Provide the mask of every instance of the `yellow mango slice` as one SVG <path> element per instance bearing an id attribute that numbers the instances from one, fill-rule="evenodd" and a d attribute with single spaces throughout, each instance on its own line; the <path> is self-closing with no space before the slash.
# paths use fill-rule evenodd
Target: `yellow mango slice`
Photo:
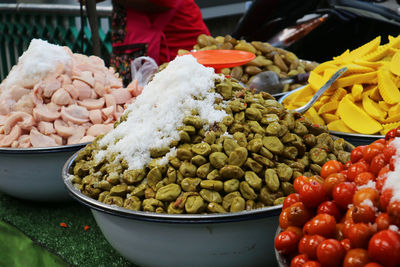
<path id="1" fill-rule="evenodd" d="M 305 114 L 308 119 L 313 123 L 321 125 L 325 125 L 324 121 L 317 113 L 316 111 L 312 106 Z"/>
<path id="2" fill-rule="evenodd" d="M 389 131 L 392 129 L 396 128 L 400 126 L 400 121 L 396 121 L 398 122 L 389 123 L 381 125 L 383 126 L 383 129 L 379 132 L 383 135 L 384 135 Z"/>
<path id="3" fill-rule="evenodd" d="M 379 87 L 377 86 L 374 87 L 374 88 L 368 91 L 368 95 L 369 95 L 371 99 L 377 102 L 383 100 L 383 99 L 379 91 Z"/>
<path id="4" fill-rule="evenodd" d="M 374 51 L 360 58 L 367 61 L 377 61 L 381 59 L 390 53 L 392 53 L 390 50 L 390 46 L 391 45 L 387 44 L 379 47 Z"/>
<path id="5" fill-rule="evenodd" d="M 360 74 L 356 74 L 340 78 L 335 82 L 333 86 L 340 87 L 344 87 L 351 86 L 354 84 L 371 84 L 376 83 L 377 72 L 375 71 L 376 72 L 372 72 Z"/>
<path id="6" fill-rule="evenodd" d="M 384 101 L 379 101 L 378 104 L 381 109 L 387 112 L 392 107 L 393 106 L 389 104 Z"/>
<path id="7" fill-rule="evenodd" d="M 375 69 L 370 67 L 360 65 L 352 63 L 353 64 L 349 64 L 345 65 L 348 69 L 346 71 L 343 75 L 343 76 L 347 76 L 351 74 L 362 73 L 372 72 L 376 70 Z"/>
<path id="8" fill-rule="evenodd" d="M 328 124 L 332 122 L 340 119 L 339 116 L 338 116 L 334 114 L 328 113 L 323 113 L 325 114 L 321 114 L 321 116 L 324 120 L 326 124 Z"/>
<path id="9" fill-rule="evenodd" d="M 327 80 L 324 80 L 323 77 L 315 72 L 311 72 L 309 77 L 308 82 L 311 87 L 314 91 L 315 92 L 323 86 Z"/>
<path id="10" fill-rule="evenodd" d="M 354 84 L 352 87 L 351 93 L 355 100 L 356 101 L 358 101 L 362 99 L 363 87 L 361 84 Z"/>
<path id="11" fill-rule="evenodd" d="M 348 94 L 344 96 L 342 100 L 345 98 L 354 103 L 355 101 L 354 97 L 350 94 Z"/>
<path id="12" fill-rule="evenodd" d="M 391 60 L 391 61 L 389 65 L 390 71 L 394 74 L 398 76 L 400 76 L 400 52 L 396 52 L 398 53 L 395 53 Z"/>
<path id="13" fill-rule="evenodd" d="M 313 106 L 316 110 L 319 110 L 321 106 L 322 106 L 326 103 L 320 102 L 322 101 L 318 101 L 314 103 Z"/>
<path id="14" fill-rule="evenodd" d="M 391 48 L 400 48 L 400 35 L 397 35 L 399 36 L 393 38 L 389 38 L 389 44 Z"/>
<path id="15" fill-rule="evenodd" d="M 325 81 L 329 80 L 335 73 L 335 72 L 339 71 L 338 70 L 337 66 L 336 68 L 329 68 L 324 71 L 322 76 Z"/>
<path id="16" fill-rule="evenodd" d="M 333 63 L 338 63 L 339 61 L 339 63 L 350 54 L 350 50 L 348 49 L 345 51 L 340 55 L 336 57 L 333 57 Z"/>
<path id="17" fill-rule="evenodd" d="M 378 104 L 372 100 L 371 100 L 367 94 L 364 94 L 362 98 L 362 106 L 363 108 L 370 116 L 379 121 L 384 121 L 388 113 L 382 110 L 381 110 Z"/>
<path id="18" fill-rule="evenodd" d="M 334 61 L 327 61 L 325 62 L 320 64 L 315 68 L 314 68 L 313 72 L 317 72 L 315 73 L 320 74 L 324 73 L 325 70 L 328 69 L 332 68 L 333 69 L 337 68 L 337 65 L 332 62 Z"/>
<path id="19" fill-rule="evenodd" d="M 340 117 L 347 126 L 354 131 L 359 133 L 368 134 L 373 134 L 378 132 L 382 129 L 382 125 L 377 121 L 368 115 L 365 111 L 360 108 L 346 97 L 344 97 L 340 102 L 338 108 L 338 113 Z"/>
<path id="20" fill-rule="evenodd" d="M 299 91 L 297 95 L 292 99 L 293 103 L 295 103 L 301 101 L 309 101 L 312 97 L 314 93 L 314 90 L 310 87 L 312 86 L 308 85 L 306 87 Z"/>
<path id="21" fill-rule="evenodd" d="M 397 114 L 393 116 L 389 116 L 382 122 L 385 123 L 391 123 L 395 122 L 400 121 L 400 114 Z"/>
<path id="22" fill-rule="evenodd" d="M 331 101 L 339 101 L 347 94 L 347 90 L 344 90 L 346 89 L 339 87 L 341 88 L 337 88 L 334 94 L 333 95 L 332 94 Z"/>
<path id="23" fill-rule="evenodd" d="M 339 102 L 337 101 L 330 101 L 326 103 L 322 106 L 321 107 L 318 111 L 318 113 L 319 115 L 325 113 L 331 112 L 336 110 L 338 107 Z"/>
<path id="24" fill-rule="evenodd" d="M 378 72 L 378 85 L 380 94 L 385 101 L 390 104 L 394 104 L 400 102 L 400 94 L 399 90 L 391 78 L 390 73 L 389 71 L 382 69 L 381 68 Z"/>
<path id="25" fill-rule="evenodd" d="M 342 120 L 336 120 L 327 124 L 328 129 L 332 131 L 346 132 L 350 133 L 354 133 L 354 131 L 347 126 Z"/>
<path id="26" fill-rule="evenodd" d="M 355 64 L 366 67 L 372 68 L 372 69 L 376 70 L 383 66 L 387 64 L 387 62 L 375 61 L 377 62 L 372 62 L 360 59 L 355 59 L 354 62 Z"/>
<path id="27" fill-rule="evenodd" d="M 399 103 L 395 105 L 390 108 L 388 112 L 389 117 L 393 117 L 397 115 L 398 114 L 400 114 L 400 103 Z"/>
<path id="28" fill-rule="evenodd" d="M 342 63 L 346 62 L 347 63 L 351 63 L 354 59 L 363 57 L 364 56 L 375 50 L 379 47 L 381 41 L 381 37 L 379 36 L 377 37 L 371 41 L 351 51 L 349 54 L 342 57 L 334 61 L 337 62 Z"/>

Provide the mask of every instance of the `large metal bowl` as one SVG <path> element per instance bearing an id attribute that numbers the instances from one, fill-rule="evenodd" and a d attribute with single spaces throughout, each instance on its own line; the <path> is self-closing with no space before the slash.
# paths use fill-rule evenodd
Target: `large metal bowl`
<path id="1" fill-rule="evenodd" d="M 274 237 L 278 222 L 278 218 L 282 205 L 242 212 L 221 214 L 173 215 L 130 210 L 114 206 L 107 205 L 84 195 L 73 186 L 69 177 L 77 153 L 66 162 L 62 171 L 63 182 L 73 198 L 91 209 L 95 219 L 106 239 L 119 253 L 130 261 L 140 266 L 277 266 L 274 251 Z"/>
<path id="2" fill-rule="evenodd" d="M 340 138 L 342 138 L 355 146 L 366 145 L 370 144 L 376 140 L 380 139 L 385 137 L 382 135 L 374 135 L 362 134 L 350 133 L 334 131 L 330 131 L 331 134 Z M 295 92 L 300 90 L 304 87 L 300 87 L 296 89 L 285 94 L 279 98 L 278 102 L 281 103 L 289 96 Z"/>
<path id="3" fill-rule="evenodd" d="M 20 149 L 18 148 L 0 148 L 0 191 L 11 196 L 22 199 L 37 201 L 60 201 L 71 200 L 60 178 L 60 172 L 66 160 L 77 151 L 88 143 L 53 147 Z"/>

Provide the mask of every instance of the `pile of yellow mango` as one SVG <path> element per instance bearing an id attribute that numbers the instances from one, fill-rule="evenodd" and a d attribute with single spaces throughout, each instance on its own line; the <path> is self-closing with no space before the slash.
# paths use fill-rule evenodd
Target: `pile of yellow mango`
<path id="1" fill-rule="evenodd" d="M 351 51 L 347 50 L 341 55 L 319 65 L 310 74 L 308 84 L 302 89 L 288 96 L 283 102 L 286 108 L 293 109 L 300 107 L 307 103 L 318 89 L 339 69 L 346 66 L 348 69 L 320 98 L 304 115 L 314 123 L 328 126 L 328 130 L 344 132 L 367 134 L 385 134 L 391 129 L 400 125 L 400 34 L 397 38 L 389 36 L 389 43 L 382 45 L 380 36 L 358 48 Z"/>

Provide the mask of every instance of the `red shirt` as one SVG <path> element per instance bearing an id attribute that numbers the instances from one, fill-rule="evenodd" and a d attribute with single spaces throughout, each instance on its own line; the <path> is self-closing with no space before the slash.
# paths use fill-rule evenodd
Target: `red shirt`
<path id="1" fill-rule="evenodd" d="M 194 0 L 181 0 L 180 4 L 177 8 L 174 15 L 165 27 L 163 31 L 165 38 L 161 40 L 160 59 L 160 64 L 167 62 L 175 58 L 179 49 L 192 50 L 194 45 L 196 44 L 198 35 L 203 34 L 210 35 L 210 33 L 202 18 L 200 8 L 195 4 Z M 175 0 L 152 0 L 152 2 L 171 8 L 176 8 L 179 1 Z"/>

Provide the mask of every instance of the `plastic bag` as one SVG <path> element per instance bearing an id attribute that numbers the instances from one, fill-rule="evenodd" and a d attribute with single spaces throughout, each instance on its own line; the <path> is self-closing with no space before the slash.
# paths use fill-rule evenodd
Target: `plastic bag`
<path id="1" fill-rule="evenodd" d="M 134 59 L 131 64 L 132 81 L 137 80 L 139 86 L 144 87 L 150 80 L 154 74 L 158 69 L 158 66 L 154 59 L 150 58 L 152 57 L 143 56 Z"/>

